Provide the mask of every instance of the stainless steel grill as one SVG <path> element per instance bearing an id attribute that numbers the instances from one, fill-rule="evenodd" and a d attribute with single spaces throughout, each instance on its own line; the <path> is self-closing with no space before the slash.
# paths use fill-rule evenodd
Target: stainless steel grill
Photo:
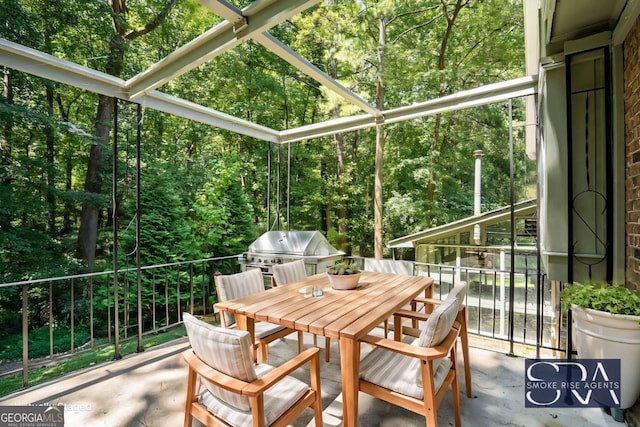
<path id="1" fill-rule="evenodd" d="M 265 283 L 270 282 L 273 265 L 303 259 L 307 270 L 307 274 L 310 275 L 326 271 L 335 261 L 341 259 L 345 253 L 333 247 L 320 231 L 269 231 L 262 235 L 250 245 L 242 260 L 242 269 L 253 268 L 260 268 L 265 278 Z"/>

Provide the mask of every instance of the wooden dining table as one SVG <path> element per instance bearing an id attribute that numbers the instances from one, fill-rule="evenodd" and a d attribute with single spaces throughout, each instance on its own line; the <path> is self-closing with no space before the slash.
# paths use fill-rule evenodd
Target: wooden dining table
<path id="1" fill-rule="evenodd" d="M 425 276 L 413 276 L 374 272 L 362 272 L 358 287 L 352 290 L 336 290 L 331 287 L 326 273 L 316 274 L 298 282 L 276 287 L 254 295 L 215 304 L 216 309 L 234 314 L 238 328 L 249 331 L 254 339 L 254 326 L 256 321 L 266 321 L 278 324 L 297 330 L 336 339 L 339 343 L 342 383 L 343 426 L 348 427 L 357 426 L 358 402 L 358 385 L 360 354 L 360 344 L 358 340 L 420 294 L 431 298 L 433 279 Z M 312 288 L 322 290 L 322 296 L 312 296 Z"/>

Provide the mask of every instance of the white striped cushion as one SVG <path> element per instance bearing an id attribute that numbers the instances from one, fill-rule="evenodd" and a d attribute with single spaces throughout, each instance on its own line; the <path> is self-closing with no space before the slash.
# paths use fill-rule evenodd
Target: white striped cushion
<path id="1" fill-rule="evenodd" d="M 276 384 L 265 392 L 264 396 L 265 426 L 270 425 L 307 392 L 309 388 L 306 384 L 290 376 L 286 376 Z M 218 399 L 208 391 L 204 391 L 199 398 L 200 402 L 204 405 L 213 413 L 233 426 L 252 426 L 252 415 L 250 411 L 241 411 L 226 404 Z M 254 368 L 259 379 L 274 368 L 264 364 L 260 364 Z"/>
<path id="2" fill-rule="evenodd" d="M 218 295 L 218 300 L 222 302 L 254 294 L 265 290 L 262 272 L 258 269 L 251 269 L 244 272 L 228 275 L 222 275 L 216 276 Z M 235 324 L 235 316 L 227 312 L 224 312 L 226 326 L 229 327 Z"/>
<path id="3" fill-rule="evenodd" d="M 450 289 L 446 299 L 456 299 L 458 303 L 458 308 L 464 304 L 464 300 L 466 295 L 467 286 L 466 283 L 462 283 L 458 285 L 451 288 Z"/>
<path id="4" fill-rule="evenodd" d="M 441 304 L 437 305 L 433 312 L 430 315 L 423 328 L 418 341 L 418 345 L 424 347 L 434 347 L 440 344 L 446 337 L 450 331 L 458 313 L 458 302 L 456 298 L 444 300 Z"/>
<path id="5" fill-rule="evenodd" d="M 187 313 L 183 313 L 183 318 L 191 346 L 196 355 L 209 366 L 225 374 L 246 382 L 253 382 L 257 378 L 251 354 L 251 344 L 250 334 L 244 331 L 220 328 L 201 321 Z M 241 410 L 250 411 L 249 398 L 225 390 L 207 381 L 202 380 L 206 387 L 211 393 L 221 400 Z"/>
<path id="6" fill-rule="evenodd" d="M 413 269 L 414 271 L 413 263 L 409 261 L 396 260 L 392 259 L 383 259 L 365 258 L 364 263 L 364 271 L 391 273 L 406 275 L 413 275 Z"/>
<path id="7" fill-rule="evenodd" d="M 299 260 L 282 264 L 275 264 L 272 268 L 273 276 L 277 285 L 280 286 L 295 282 L 300 281 L 307 277 L 305 264 L 303 260 Z"/>
<path id="8" fill-rule="evenodd" d="M 416 376 L 421 377 L 420 360 L 416 358 L 403 355 L 378 347 L 371 351 L 360 363 L 360 378 L 396 392 L 419 399 L 423 399 L 423 389 L 420 383 L 416 382 Z M 434 378 L 435 390 L 437 391 L 442 385 L 447 373 L 451 367 L 451 361 L 447 358 L 443 359 L 438 359 L 433 362 Z M 412 344 L 417 345 L 417 340 Z"/>
<path id="9" fill-rule="evenodd" d="M 287 328 L 284 326 L 268 322 L 257 321 L 255 322 L 254 331 L 255 337 L 257 340 L 265 338 Z"/>

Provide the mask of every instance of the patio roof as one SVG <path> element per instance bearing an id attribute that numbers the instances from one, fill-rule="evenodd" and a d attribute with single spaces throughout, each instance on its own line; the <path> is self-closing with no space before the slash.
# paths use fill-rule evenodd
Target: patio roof
<path id="1" fill-rule="evenodd" d="M 406 236 L 395 239 L 388 242 L 387 247 L 392 248 L 415 247 L 419 244 L 428 243 L 440 239 L 455 235 L 461 232 L 466 231 L 473 230 L 475 225 L 486 226 L 510 220 L 511 212 L 511 206 L 505 206 L 500 208 L 477 215 L 472 216 Z M 513 204 L 515 219 L 527 218 L 535 218 L 536 210 L 536 201 L 534 198 Z"/>
<path id="2" fill-rule="evenodd" d="M 268 30 L 297 14 L 317 4 L 320 0 L 293 0 L 289 1 L 261 0 L 241 9 L 223 0 L 201 0 L 202 4 L 221 17 L 223 21 L 128 80 L 124 80 L 79 64 L 64 60 L 17 43 L 0 38 L 0 65 L 100 94 L 138 103 L 143 106 L 265 141 L 284 143 L 315 138 L 335 133 L 394 123 L 440 113 L 493 103 L 537 93 L 538 85 L 537 74 L 482 86 L 440 98 L 381 111 L 334 79 L 270 34 Z M 157 88 L 250 39 L 261 45 L 365 113 L 326 121 L 296 128 L 276 130 L 158 91 Z"/>

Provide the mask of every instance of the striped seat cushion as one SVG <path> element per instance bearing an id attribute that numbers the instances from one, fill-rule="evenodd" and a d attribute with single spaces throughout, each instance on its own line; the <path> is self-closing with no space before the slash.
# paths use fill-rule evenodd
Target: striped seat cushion
<path id="1" fill-rule="evenodd" d="M 199 320 L 187 313 L 183 313 L 183 319 L 192 349 L 201 360 L 214 369 L 225 374 L 246 382 L 253 382 L 258 378 L 255 371 L 251 351 L 252 343 L 248 332 L 239 330 L 219 328 Z M 250 411 L 250 403 L 248 398 L 226 390 L 211 383 L 203 380 L 204 384 L 209 392 L 225 403 L 244 411 Z"/>
<path id="2" fill-rule="evenodd" d="M 399 393 L 419 399 L 423 399 L 423 389 L 420 383 L 416 381 L 416 375 L 420 376 L 420 360 L 416 358 L 403 355 L 378 347 L 371 351 L 360 363 L 360 378 L 369 382 Z M 450 359 L 438 359 L 433 362 L 435 391 L 437 391 L 442 385 L 451 365 Z M 412 344 L 417 345 L 417 340 Z"/>
<path id="3" fill-rule="evenodd" d="M 286 329 L 286 327 L 272 323 L 268 322 L 262 322 L 260 321 L 255 323 L 254 329 L 255 339 L 262 339 L 267 337 L 282 330 Z"/>
<path id="4" fill-rule="evenodd" d="M 276 384 L 265 392 L 264 397 L 265 425 L 269 426 L 307 392 L 309 388 L 306 384 L 290 376 L 286 376 Z M 232 426 L 252 426 L 252 415 L 250 411 L 243 411 L 233 407 L 220 400 L 208 390 L 204 390 L 199 397 L 199 401 L 218 417 L 223 419 Z M 255 367 L 255 371 L 259 379 L 274 368 L 264 364 L 260 364 Z"/>

